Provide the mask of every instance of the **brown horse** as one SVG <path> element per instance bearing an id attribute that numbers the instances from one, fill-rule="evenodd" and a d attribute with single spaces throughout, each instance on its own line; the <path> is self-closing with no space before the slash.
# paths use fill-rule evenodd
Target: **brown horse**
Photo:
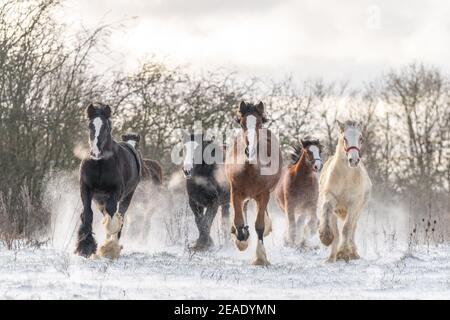
<path id="1" fill-rule="evenodd" d="M 294 151 L 291 157 L 292 162 L 283 172 L 276 189 L 277 201 L 281 209 L 287 216 L 287 232 L 285 241 L 288 246 L 297 246 L 296 235 L 298 231 L 299 246 L 306 246 L 308 238 L 317 232 L 318 224 L 317 212 L 318 190 L 319 185 L 318 181 L 317 172 L 322 168 L 322 161 L 320 157 L 321 146 L 319 140 L 307 139 L 301 141 L 301 146 L 294 147 Z M 309 217 L 307 225 L 304 224 Z"/>
<path id="2" fill-rule="evenodd" d="M 262 126 L 266 119 L 264 112 L 264 106 L 262 102 L 256 105 L 240 102 L 239 116 L 236 120 L 241 126 L 240 132 L 233 140 L 232 144 L 227 153 L 225 168 L 227 179 L 230 185 L 231 204 L 234 211 L 234 218 L 232 230 L 237 248 L 242 251 L 248 247 L 249 232 L 243 212 L 244 203 L 246 199 L 254 199 L 257 204 L 257 214 L 255 228 L 258 238 L 256 253 L 256 258 L 253 262 L 254 265 L 269 265 L 262 239 L 271 232 L 271 223 L 266 209 L 270 197 L 270 193 L 275 187 L 280 177 L 282 159 L 277 140 L 268 129 L 263 129 Z"/>
<path id="3" fill-rule="evenodd" d="M 162 168 L 158 161 L 153 160 L 149 159 L 143 159 L 143 164 L 142 177 L 142 181 L 151 180 L 153 184 L 157 186 L 161 186 L 163 181 L 163 177 Z"/>

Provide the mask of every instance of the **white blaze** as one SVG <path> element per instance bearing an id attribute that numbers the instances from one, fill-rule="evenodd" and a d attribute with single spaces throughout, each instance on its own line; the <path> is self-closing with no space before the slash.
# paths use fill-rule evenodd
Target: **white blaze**
<path id="1" fill-rule="evenodd" d="M 198 143 L 194 141 L 190 141 L 186 143 L 185 142 L 186 151 L 186 155 L 184 161 L 183 168 L 185 171 L 189 171 L 192 170 L 194 162 L 194 154 L 195 150 L 198 145 Z"/>
<path id="2" fill-rule="evenodd" d="M 248 150 L 249 154 L 249 160 L 254 160 L 256 155 L 255 141 L 256 139 L 256 117 L 252 115 L 248 115 L 250 116 L 247 116 L 246 124 L 247 128 Z"/>
<path id="3" fill-rule="evenodd" d="M 101 118 L 100 117 L 96 117 L 93 121 L 94 128 L 95 132 L 94 135 L 94 139 L 95 140 L 91 141 L 91 148 L 93 156 L 97 158 L 100 156 L 100 151 L 98 147 L 98 137 L 100 133 L 101 128 L 103 124 L 103 122 Z"/>
<path id="4" fill-rule="evenodd" d="M 345 132 L 345 137 L 347 141 L 347 149 L 351 147 L 355 147 L 360 148 L 359 142 L 360 132 L 358 129 L 354 128 L 348 128 Z M 358 150 L 354 149 L 352 149 L 348 151 L 348 155 L 350 159 L 351 158 L 354 163 L 358 160 L 360 156 Z"/>
<path id="5" fill-rule="evenodd" d="M 315 160 L 314 165 L 319 169 L 321 168 L 322 164 L 322 162 L 320 156 L 319 148 L 317 146 L 313 145 L 309 147 L 309 149 L 312 153 Z"/>

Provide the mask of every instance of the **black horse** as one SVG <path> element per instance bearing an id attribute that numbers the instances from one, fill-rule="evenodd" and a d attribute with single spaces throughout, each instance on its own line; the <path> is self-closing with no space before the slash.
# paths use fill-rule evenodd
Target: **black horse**
<path id="1" fill-rule="evenodd" d="M 199 236 L 193 248 L 197 250 L 207 249 L 213 245 L 213 241 L 210 235 L 211 226 L 219 208 L 221 206 L 223 229 L 226 240 L 230 234 L 229 215 L 230 199 L 229 186 L 226 180 L 223 166 L 224 148 L 211 140 L 205 140 L 203 134 L 186 134 L 184 137 L 184 143 L 186 152 L 183 167 L 183 171 L 186 181 L 186 186 L 189 199 L 189 205 L 194 214 L 197 227 L 199 232 Z M 204 153 L 209 154 L 216 159 L 221 159 L 219 164 L 204 157 Z"/>
<path id="2" fill-rule="evenodd" d="M 89 121 L 89 128 L 90 134 L 89 138 L 90 150 L 89 157 L 82 160 L 80 167 L 80 187 L 83 210 L 81 216 L 81 224 L 78 231 L 78 240 L 76 250 L 78 254 L 87 257 L 96 252 L 97 245 L 92 233 L 93 212 L 91 208 L 91 201 L 95 202 L 104 216 L 104 221 L 111 221 L 118 220 L 117 239 L 120 238 L 124 216 L 129 206 L 135 190 L 140 180 L 140 173 L 142 165 L 142 159 L 133 146 L 125 142 L 115 142 L 111 135 L 111 108 L 107 105 L 97 103 L 88 105 L 86 112 Z M 115 215 L 118 210 L 119 215 Z"/>
<path id="3" fill-rule="evenodd" d="M 150 180 L 155 186 L 161 186 L 163 182 L 163 171 L 161 166 L 159 162 L 155 160 L 143 158 L 141 154 L 143 164 L 141 172 L 142 173 L 141 180 L 144 181 Z M 140 153 L 139 146 L 140 138 L 139 134 L 135 133 L 126 133 L 121 136 L 122 140 L 129 143 L 135 148 L 138 153 Z"/>

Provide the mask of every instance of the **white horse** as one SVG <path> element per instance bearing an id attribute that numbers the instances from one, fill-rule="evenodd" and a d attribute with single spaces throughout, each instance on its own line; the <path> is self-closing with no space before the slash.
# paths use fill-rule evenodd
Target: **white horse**
<path id="1" fill-rule="evenodd" d="M 362 138 L 360 127 L 355 121 L 347 121 L 344 123 L 337 121 L 340 133 L 335 153 L 325 164 L 320 178 L 319 187 L 319 200 L 320 220 L 319 233 L 321 242 L 328 247 L 331 243 L 331 251 L 328 262 L 334 262 L 337 260 L 342 259 L 348 262 L 351 259 L 359 259 L 357 248 L 355 242 L 355 233 L 358 220 L 362 211 L 370 197 L 372 183 L 360 158 L 360 150 Z M 343 225 L 340 236 L 337 221 L 338 217 L 343 220 Z"/>

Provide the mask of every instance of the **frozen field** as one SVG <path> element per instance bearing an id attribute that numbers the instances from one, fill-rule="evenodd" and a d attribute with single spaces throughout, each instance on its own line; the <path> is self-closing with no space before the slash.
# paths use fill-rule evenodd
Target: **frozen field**
<path id="1" fill-rule="evenodd" d="M 266 269 L 248 265 L 248 254 L 240 255 L 233 250 L 213 252 L 191 255 L 175 249 L 151 253 L 126 251 L 118 262 L 88 260 L 53 249 L 23 250 L 16 253 L 1 250 L 0 255 L 0 298 L 5 299 L 364 299 L 394 299 L 399 298 L 422 299 L 450 299 L 450 247 L 444 247 L 427 253 L 418 253 L 412 256 L 392 256 L 371 260 L 363 259 L 357 262 L 329 264 L 325 263 L 325 252 L 321 250 L 307 253 L 299 253 L 294 250 L 271 247 L 270 254 L 272 265 Z"/>
<path id="2" fill-rule="evenodd" d="M 50 202 L 54 216 L 51 240 L 45 248 L 38 249 L 24 248 L 10 252 L 0 246 L 0 298 L 5 299 L 366 299 L 450 299 L 450 245 L 408 248 L 408 222 L 400 208 L 383 208 L 366 210 L 359 226 L 357 241 L 362 259 L 348 263 L 342 262 L 331 264 L 325 262 L 328 252 L 323 246 L 307 251 L 283 247 L 284 218 L 272 203 L 271 209 L 274 231 L 265 241 L 271 266 L 264 268 L 249 265 L 254 255 L 255 234 L 252 229 L 250 248 L 243 254 L 230 245 L 223 245 L 218 224 L 214 224 L 212 233 L 217 246 L 208 252 L 194 253 L 187 250 L 187 244 L 196 239 L 196 231 L 190 211 L 186 209 L 185 199 L 181 191 L 176 198 L 154 197 L 149 204 L 138 199 L 129 211 L 122 241 L 124 248 L 122 256 L 118 261 L 84 259 L 73 254 L 74 244 L 74 232 L 80 211 L 77 188 L 66 180 L 62 179 L 49 186 Z M 95 212 L 95 230 L 98 243 L 104 238 L 100 223 L 100 214 Z M 249 224 L 253 225 L 253 217 L 250 213 Z M 154 213 L 149 219 L 148 209 Z"/>

